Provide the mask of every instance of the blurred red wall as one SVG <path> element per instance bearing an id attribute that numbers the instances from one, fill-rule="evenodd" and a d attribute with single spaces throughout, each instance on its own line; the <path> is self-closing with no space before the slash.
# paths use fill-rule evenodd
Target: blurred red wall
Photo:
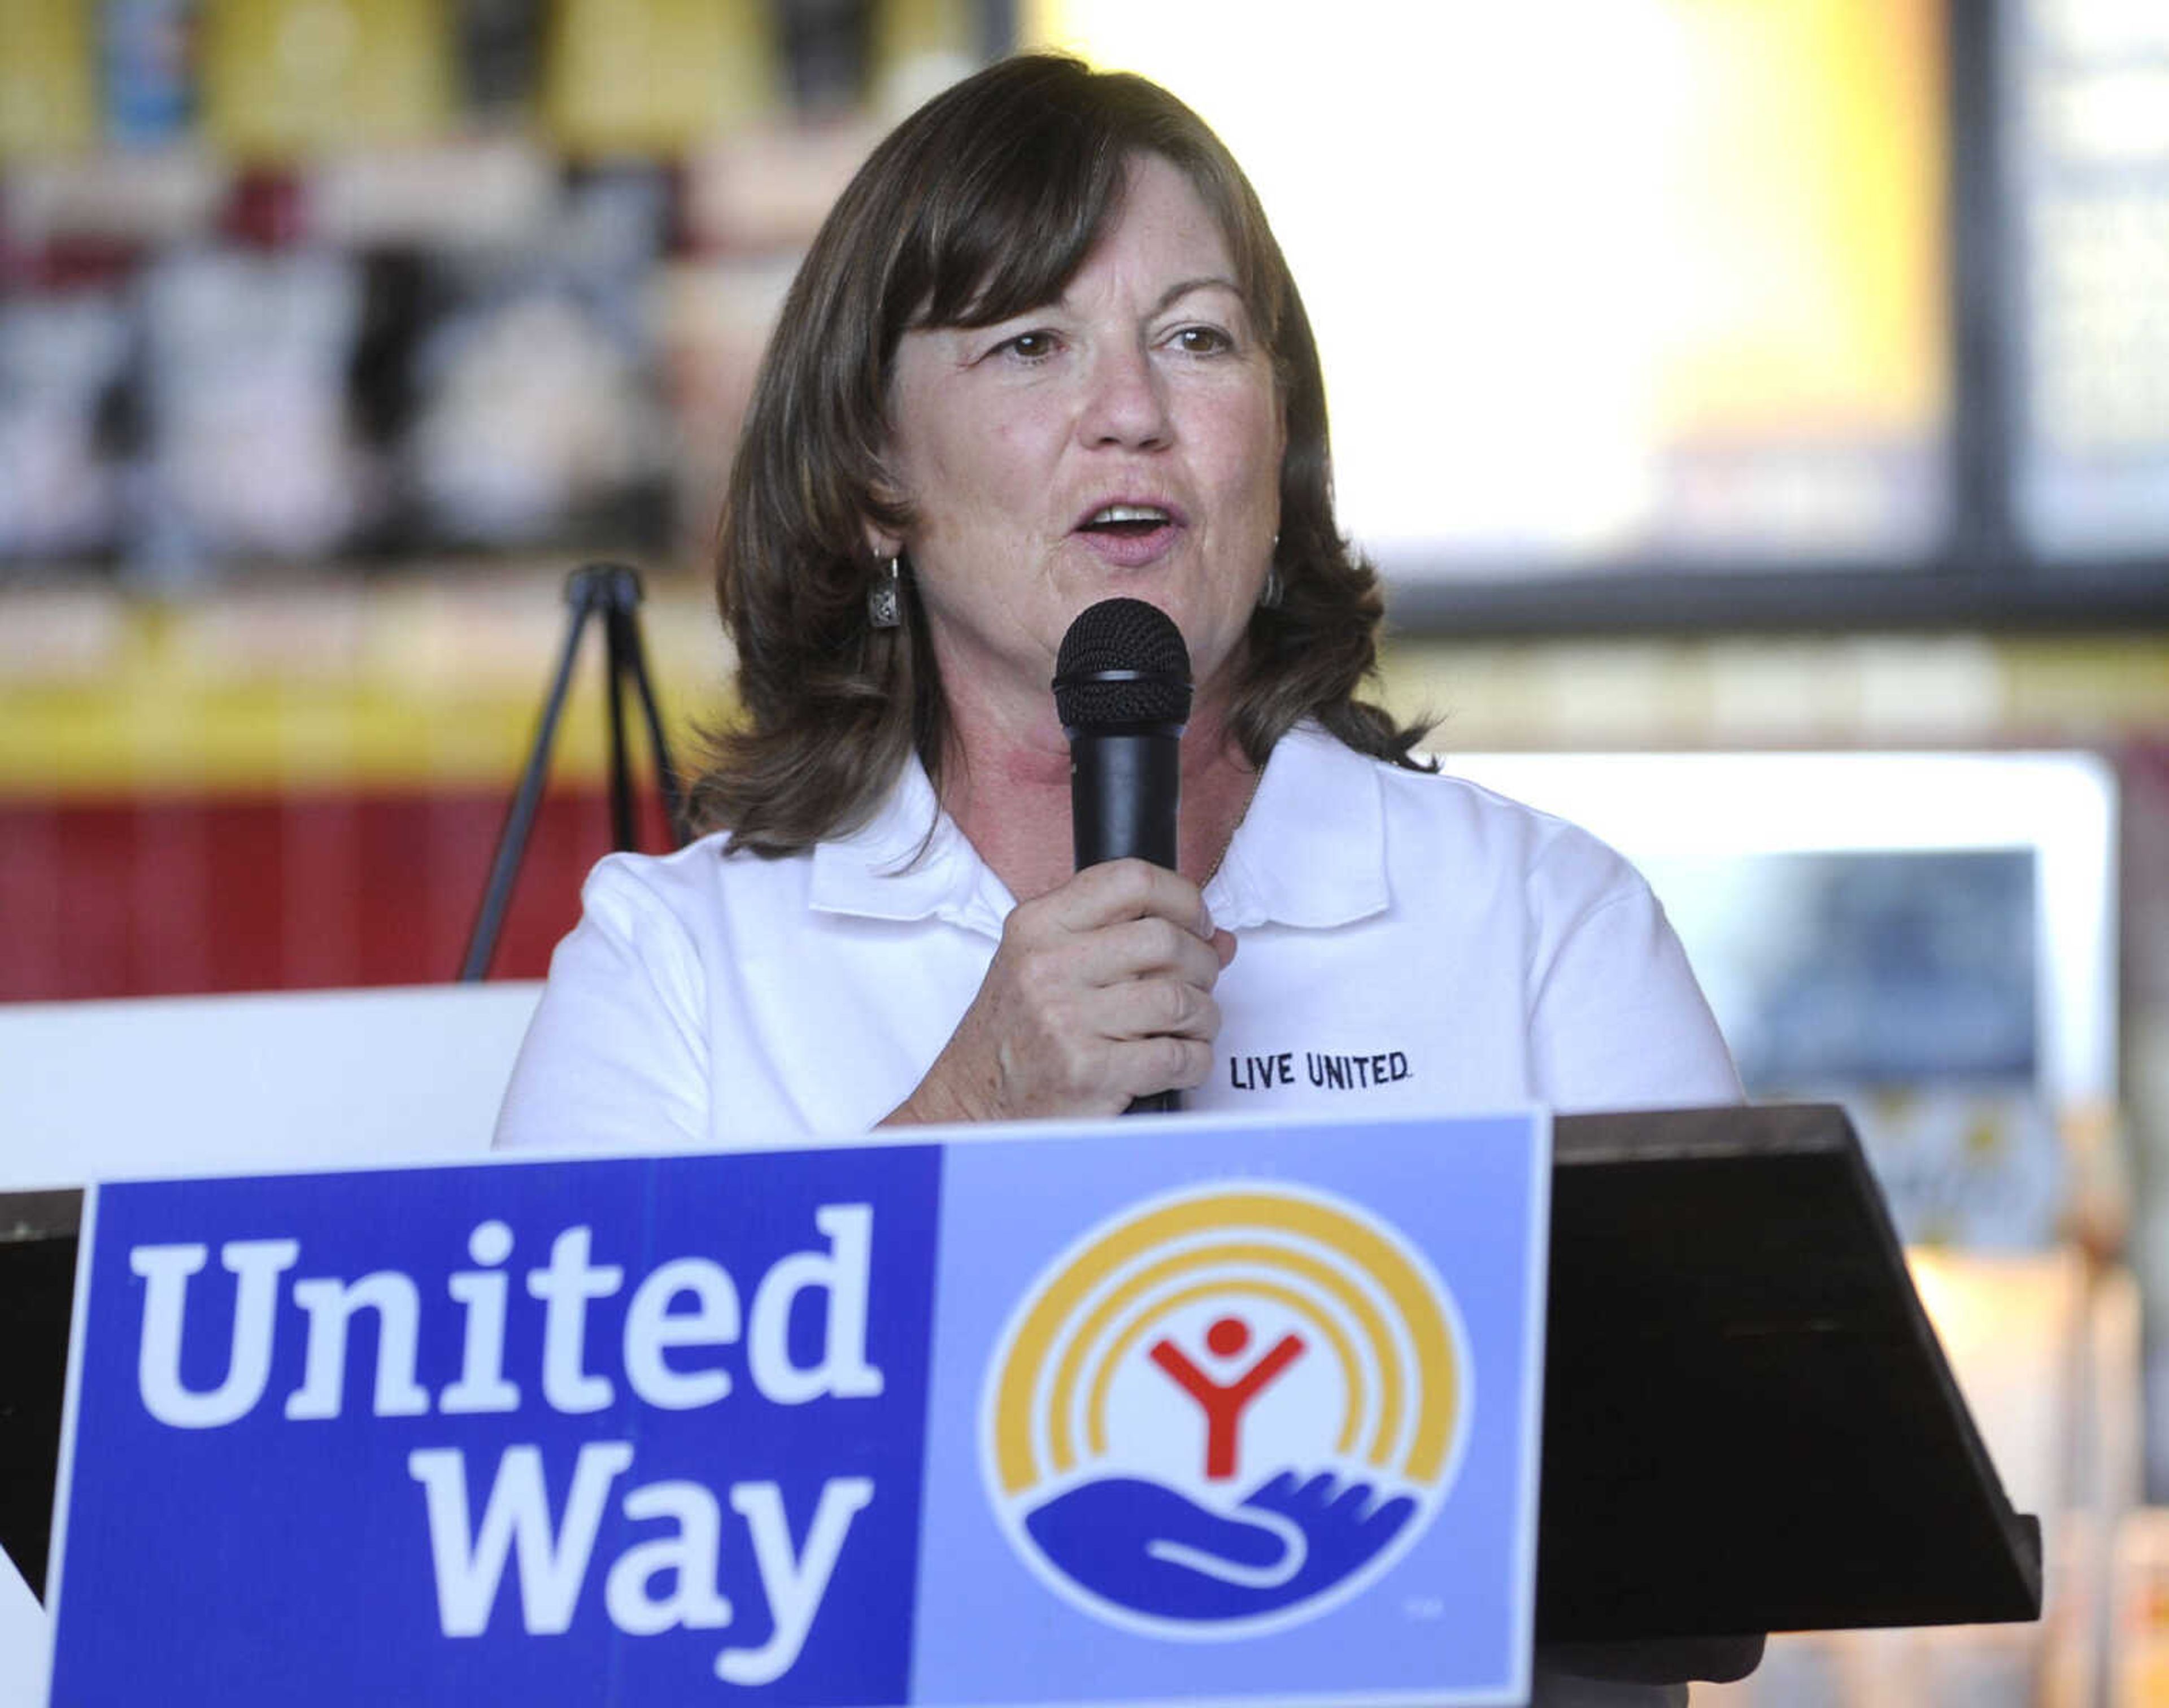
<path id="1" fill-rule="evenodd" d="M 507 805 L 503 792 L 386 792 L 353 794 L 0 803 L 0 1000 L 40 1000 L 427 983 L 453 979 L 464 957 Z M 566 790 L 546 801 L 538 817 L 491 971 L 492 977 L 540 977 L 554 944 L 577 919 L 578 887 L 588 869 L 610 849 L 610 819 L 603 790 Z M 659 811 L 652 804 L 644 846 L 663 847 Z"/>

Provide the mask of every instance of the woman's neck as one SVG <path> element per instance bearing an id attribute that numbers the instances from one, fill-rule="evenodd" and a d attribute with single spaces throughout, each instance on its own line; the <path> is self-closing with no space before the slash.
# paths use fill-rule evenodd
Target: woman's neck
<path id="1" fill-rule="evenodd" d="M 1008 727 L 965 715 L 955 716 L 941 778 L 942 806 L 1018 902 L 1032 899 L 1059 886 L 1074 870 L 1069 747 L 1058 726 L 1042 718 L 1025 727 Z M 1255 789 L 1256 774 L 1228 735 L 1217 709 L 1200 705 L 1181 738 L 1178 861 L 1182 874 L 1202 886 L 1218 865 Z"/>

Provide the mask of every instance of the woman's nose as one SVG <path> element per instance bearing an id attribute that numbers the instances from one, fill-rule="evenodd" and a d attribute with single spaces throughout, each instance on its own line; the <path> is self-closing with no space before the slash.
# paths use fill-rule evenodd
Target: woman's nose
<path id="1" fill-rule="evenodd" d="M 1090 365 L 1080 425 L 1083 438 L 1089 444 L 1120 444 L 1156 449 L 1172 438 L 1172 423 L 1163 379 L 1143 348 L 1126 343 L 1100 347 Z"/>

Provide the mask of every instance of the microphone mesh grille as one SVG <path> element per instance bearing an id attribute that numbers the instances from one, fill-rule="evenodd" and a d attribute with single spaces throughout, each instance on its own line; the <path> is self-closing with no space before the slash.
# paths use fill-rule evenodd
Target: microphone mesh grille
<path id="1" fill-rule="evenodd" d="M 1066 729 L 1089 729 L 1132 724 L 1182 724 L 1187 721 L 1191 699 L 1190 662 L 1185 641 L 1174 622 L 1158 608 L 1137 599 L 1113 598 L 1095 604 L 1079 614 L 1067 631 L 1058 651 L 1054 691 L 1058 717 Z"/>

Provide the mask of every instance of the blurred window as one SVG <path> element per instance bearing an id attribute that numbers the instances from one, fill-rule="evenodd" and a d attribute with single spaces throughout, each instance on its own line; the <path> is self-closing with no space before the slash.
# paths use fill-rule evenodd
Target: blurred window
<path id="1" fill-rule="evenodd" d="M 1255 0 L 1188 0 L 1175 28 L 1161 0 L 1042 0 L 1024 8 L 1024 36 L 1164 80 L 1220 131 L 1255 181 L 1306 297 L 1328 368 L 1343 520 L 1402 579 L 1706 562 L 1731 569 L 1919 561 L 1942 547 L 1948 528 L 1945 67 L 1939 0 L 1802 0 L 1713 6 L 1697 0 L 1562 0 L 1533 8 L 1343 0 L 1329 12 Z"/>

